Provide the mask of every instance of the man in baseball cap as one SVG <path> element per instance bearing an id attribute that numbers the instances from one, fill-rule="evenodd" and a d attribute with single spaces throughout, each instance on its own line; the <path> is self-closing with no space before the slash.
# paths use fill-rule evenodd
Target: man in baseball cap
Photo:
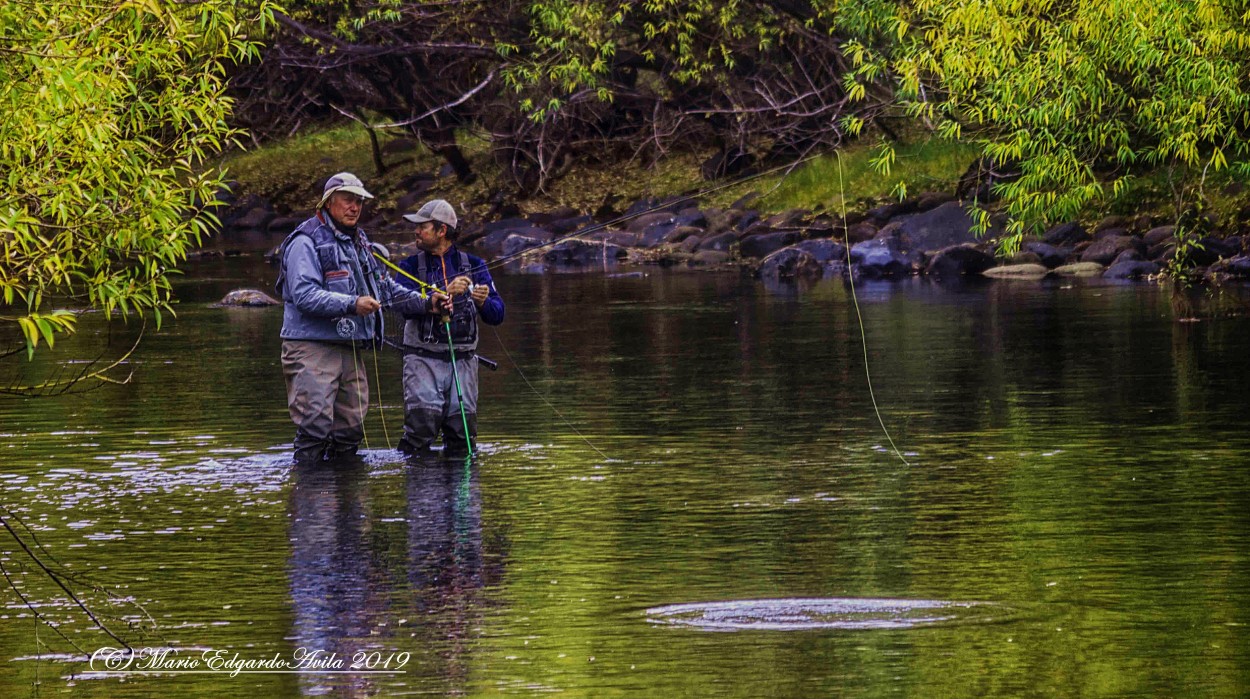
<path id="1" fill-rule="evenodd" d="M 432 221 L 445 224 L 449 230 L 454 231 L 458 225 L 458 220 L 455 210 L 446 200 L 436 199 L 425 204 L 414 214 L 407 214 L 402 217 L 406 220 L 416 224 L 421 224 Z"/>
<path id="2" fill-rule="evenodd" d="M 405 427 L 399 450 L 410 455 L 422 455 L 442 432 L 445 456 L 461 455 L 471 450 L 477 436 L 478 363 L 476 357 L 480 322 L 496 326 L 504 320 L 505 306 L 483 259 L 455 247 L 459 236 L 457 212 L 447 201 L 438 199 L 426 203 L 416 213 L 402 216 L 414 225 L 418 252 L 402 261 L 399 266 L 405 273 L 396 275 L 396 282 L 413 289 L 421 287 L 414 279 L 437 288 L 453 298 L 449 308 L 443 307 L 442 317 L 429 313 L 405 313 L 403 379 L 405 395 Z"/>

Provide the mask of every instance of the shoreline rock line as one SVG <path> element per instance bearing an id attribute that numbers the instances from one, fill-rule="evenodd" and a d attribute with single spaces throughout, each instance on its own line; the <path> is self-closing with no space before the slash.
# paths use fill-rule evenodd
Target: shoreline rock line
<path id="1" fill-rule="evenodd" d="M 490 261 L 505 257 L 521 271 L 588 269 L 650 264 L 708 269 L 745 266 L 765 280 L 813 279 L 852 275 L 857 278 L 884 279 L 921 275 L 938 278 L 977 277 L 1024 279 L 1053 275 L 1096 276 L 1119 280 L 1149 279 L 1161 274 L 1176 254 L 1175 226 L 1159 224 L 1147 216 L 1106 216 L 1089 231 L 1078 221 L 1056 225 L 1041 235 L 1026 237 L 1018 253 L 1009 259 L 997 258 L 995 247 L 1001 228 L 978 239 L 964 203 L 947 193 L 932 192 L 840 217 L 798 209 L 767 215 L 749 206 L 755 197 L 749 195 L 726 208 L 699 207 L 689 198 L 645 199 L 632 203 L 623 213 L 601 212 L 596 216 L 565 209 L 467 224 L 459 244 Z M 1241 235 L 1206 236 L 1185 252 L 1195 272 L 1214 282 L 1250 278 L 1250 264 Z M 304 217 L 289 213 L 280 217 L 266 201 L 246 195 L 222 217 L 223 229 L 242 239 L 280 240 Z M 373 237 L 402 257 L 415 249 L 397 213 L 380 212 L 363 224 Z"/>

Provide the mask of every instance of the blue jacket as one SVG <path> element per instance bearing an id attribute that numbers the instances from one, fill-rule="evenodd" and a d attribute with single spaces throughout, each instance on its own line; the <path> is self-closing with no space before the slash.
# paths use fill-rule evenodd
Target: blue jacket
<path id="1" fill-rule="evenodd" d="M 404 313 L 424 314 L 429 308 L 426 296 L 395 283 L 372 256 L 367 236 L 360 230 L 353 237 L 339 231 L 320 213 L 305 221 L 285 239 L 281 247 L 281 269 L 276 289 L 285 301 L 282 339 L 377 342 L 384 337 L 383 315 L 380 311 L 364 317 L 354 315 L 356 299 L 368 294 L 386 306 Z"/>
<path id="2" fill-rule="evenodd" d="M 402 270 L 428 284 L 444 290 L 450 281 L 459 276 L 469 276 L 475 286 L 489 287 L 489 295 L 479 310 L 467 293 L 454 299 L 454 308 L 450 320 L 452 340 L 457 351 L 477 348 L 477 318 L 490 325 L 498 325 L 504 321 L 505 305 L 494 284 L 485 262 L 479 257 L 460 251 L 453 245 L 440 257 L 423 252 L 408 257 L 398 265 Z M 405 314 L 404 344 L 441 352 L 447 350 L 448 334 L 440 319 L 430 314 Z M 403 275 L 397 274 L 396 281 L 409 289 L 418 289 L 419 285 Z"/>

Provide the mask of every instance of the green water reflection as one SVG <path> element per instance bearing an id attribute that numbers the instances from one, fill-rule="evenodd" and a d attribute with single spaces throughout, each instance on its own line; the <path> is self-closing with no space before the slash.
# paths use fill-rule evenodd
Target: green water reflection
<path id="1" fill-rule="evenodd" d="M 145 337 L 131 383 L 63 399 L 0 402 L 0 497 L 58 561 L 146 609 L 159 629 L 135 642 L 192 655 L 219 648 L 254 660 L 311 650 L 406 661 L 396 674 L 100 675 L 81 662 L 34 656 L 71 650 L 6 590 L 0 620 L 0 697 L 58 694 L 113 697 L 494 695 L 809 697 L 1241 697 L 1250 692 L 1247 438 L 1244 427 L 1250 324 L 1237 320 L 1175 324 L 1166 294 L 1152 287 L 1007 283 L 941 288 L 920 281 L 859 287 L 875 397 L 904 464 L 876 421 L 851 294 L 840 283 L 770 290 L 734 274 L 500 275 L 510 318 L 481 348 L 502 370 L 482 375 L 482 455 L 475 466 L 403 463 L 391 449 L 403 417 L 396 356 L 377 356 L 381 409 L 371 415 L 366 463 L 339 471 L 290 469 L 275 310 L 210 308 L 227 289 L 268 284 L 269 269 L 233 259 L 199 266 L 180 289 L 179 318 Z M 995 605 L 990 616 L 897 628 L 715 631 L 656 622 L 646 611 L 661 605 L 788 598 L 941 600 Z M 5 539 L 3 564 L 74 642 L 88 651 L 111 643 L 29 566 Z M 25 369 L 29 376 L 49 375 L 99 345 L 105 329 L 87 318 L 83 334 Z M 127 601 L 94 597 L 118 631 L 146 623 Z"/>

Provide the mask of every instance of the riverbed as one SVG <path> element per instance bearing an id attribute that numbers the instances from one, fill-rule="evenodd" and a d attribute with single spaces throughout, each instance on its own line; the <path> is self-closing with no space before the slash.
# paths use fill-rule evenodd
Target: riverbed
<path id="1" fill-rule="evenodd" d="M 149 655 L 107 667 L 102 649 L 115 645 L 8 538 L 0 539 L 5 569 L 65 638 L 45 626 L 6 585 L 0 621 L 0 696 L 169 697 L 267 696 L 872 697 L 1241 697 L 1250 692 L 1250 442 L 1244 425 L 1250 386 L 1250 322 L 1236 316 L 1181 323 L 1164 288 L 1074 280 L 939 285 L 918 279 L 847 286 L 835 281 L 767 288 L 744 274 L 645 269 L 636 274 L 497 274 L 509 313 L 502 327 L 484 330 L 481 352 L 501 366 L 481 373 L 480 454 L 473 462 L 406 462 L 394 451 L 403 421 L 398 357 L 386 351 L 367 358 L 376 377 L 363 465 L 339 469 L 292 469 L 279 348 L 280 309 L 212 307 L 231 288 L 272 286 L 272 270 L 252 257 L 196 262 L 178 285 L 178 316 L 152 328 L 123 370 L 132 380 L 78 395 L 0 402 L 0 501 L 41 560 L 66 575 L 109 629 Z M 65 374 L 102 351 L 113 357 L 132 340 L 138 323 L 107 326 L 93 313 L 77 336 L 36 357 L 27 376 Z"/>

